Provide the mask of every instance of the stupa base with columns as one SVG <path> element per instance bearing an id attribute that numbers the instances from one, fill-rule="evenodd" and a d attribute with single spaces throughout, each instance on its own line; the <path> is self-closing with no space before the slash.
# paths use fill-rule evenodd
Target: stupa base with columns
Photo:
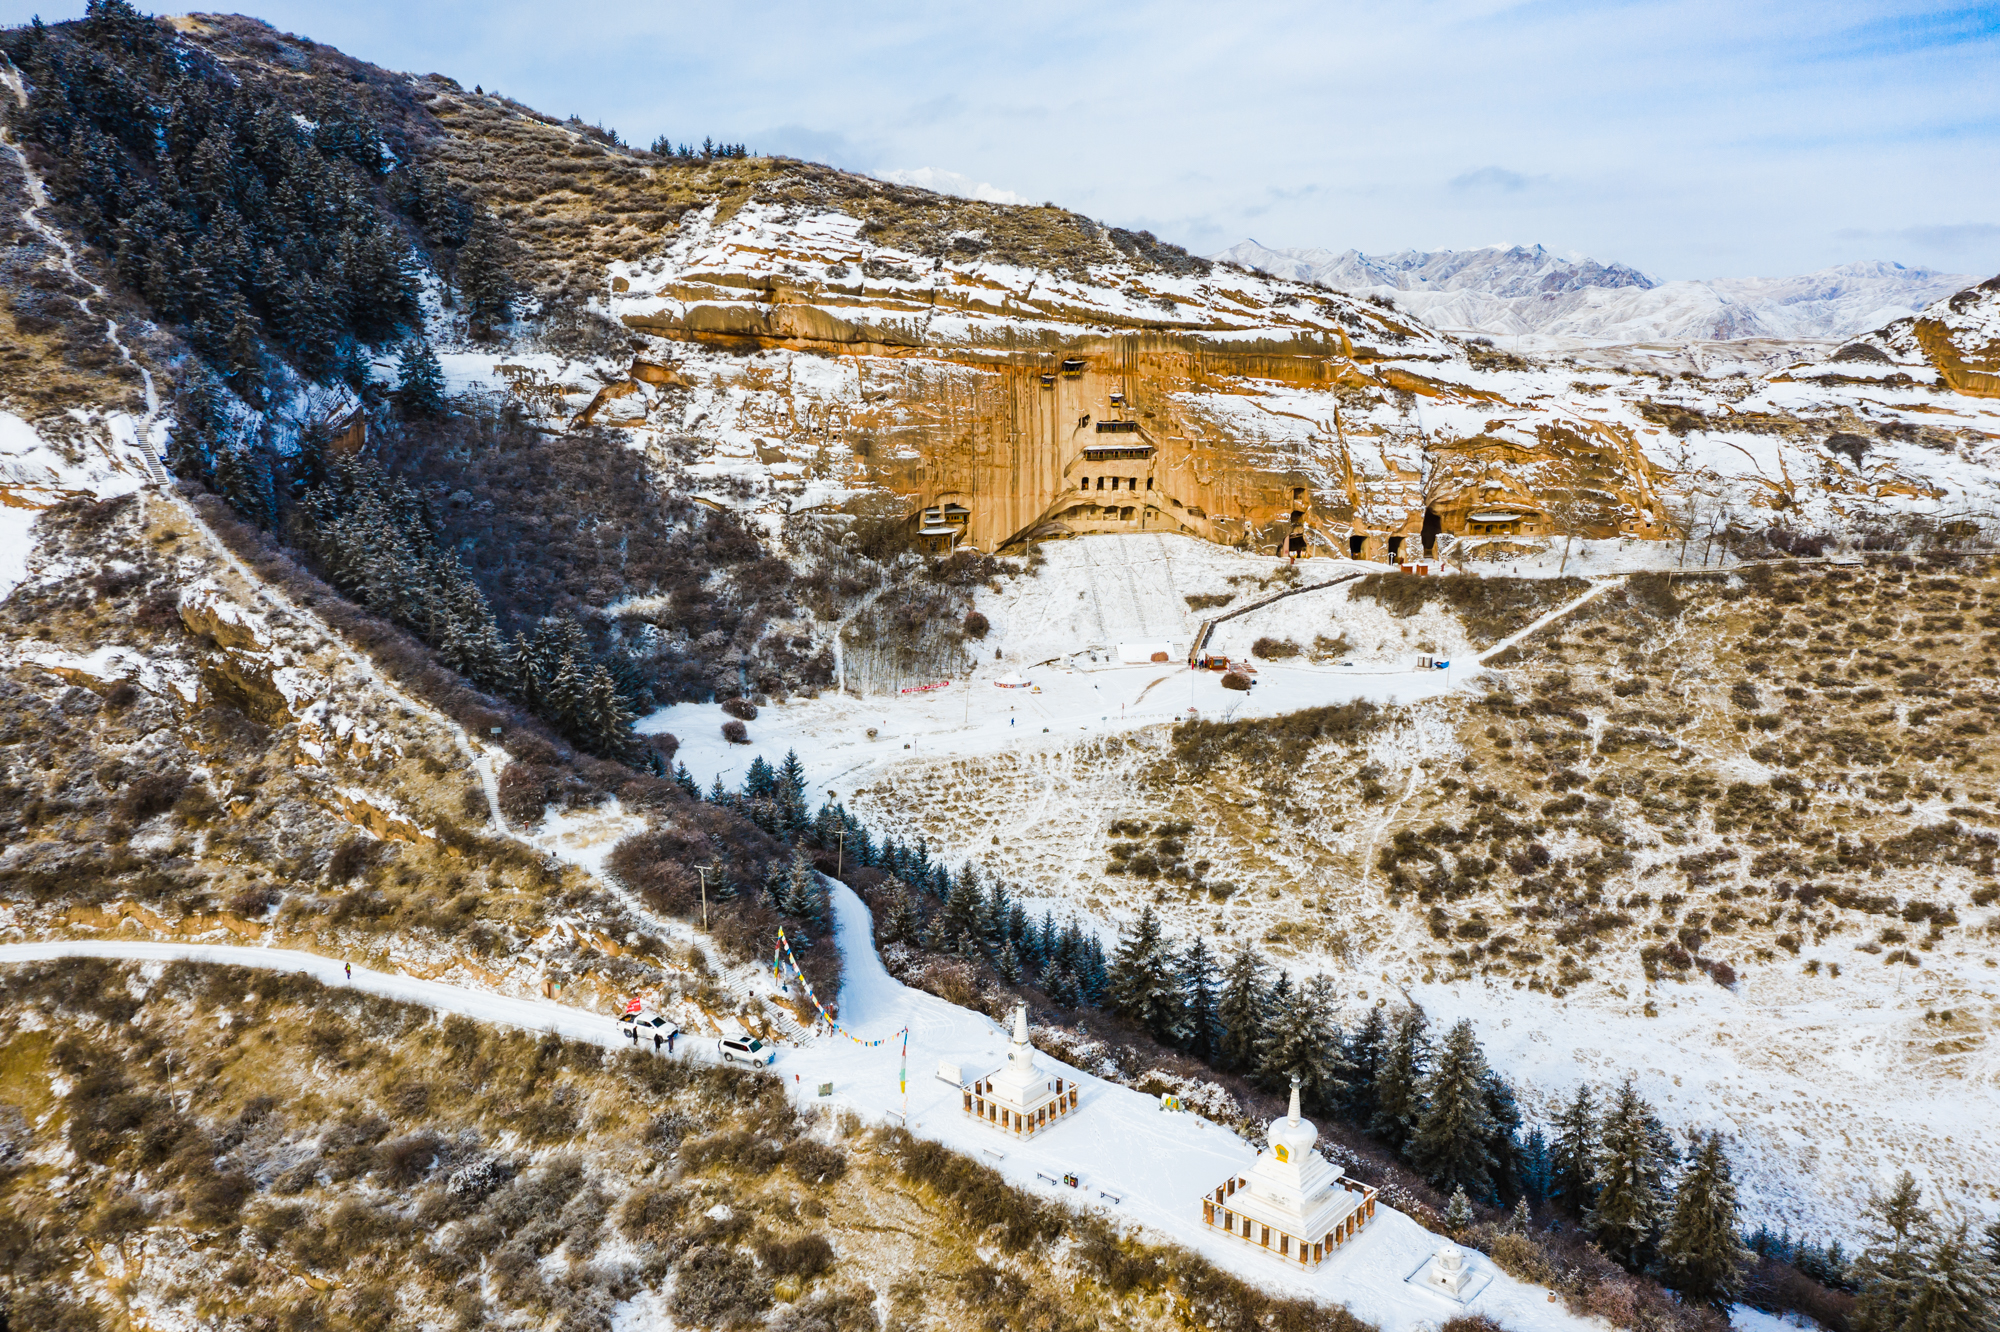
<path id="1" fill-rule="evenodd" d="M 1344 1177 L 1315 1150 L 1316 1126 L 1300 1117 L 1298 1083 L 1294 1079 L 1289 1116 L 1272 1121 L 1267 1133 L 1269 1147 L 1246 1174 L 1229 1179 L 1201 1200 L 1203 1225 L 1310 1271 L 1354 1239 L 1375 1216 L 1377 1190 Z"/>
<path id="2" fill-rule="evenodd" d="M 1029 1037 L 1026 1005 L 1019 1005 L 1015 1014 L 1015 1029 L 1005 1065 L 991 1076 L 961 1084 L 963 1112 L 1009 1135 L 1024 1139 L 1036 1136 L 1066 1118 L 1078 1108 L 1079 1092 L 1073 1081 L 1047 1075 L 1036 1066 Z"/>

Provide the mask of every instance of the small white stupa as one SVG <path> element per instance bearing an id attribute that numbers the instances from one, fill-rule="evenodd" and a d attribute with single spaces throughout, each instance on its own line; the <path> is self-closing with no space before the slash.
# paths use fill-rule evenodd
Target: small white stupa
<path id="1" fill-rule="evenodd" d="M 1348 1179 L 1315 1150 L 1317 1127 L 1300 1115 L 1299 1082 L 1294 1077 L 1288 1115 L 1272 1121 L 1267 1130 L 1268 1147 L 1245 1175 L 1227 1180 L 1201 1201 L 1204 1224 L 1305 1268 L 1314 1268 L 1356 1235 L 1375 1215 L 1377 1190 Z"/>
<path id="2" fill-rule="evenodd" d="M 1013 1036 L 1003 1066 L 992 1075 L 961 1085 L 964 1113 L 1016 1137 L 1032 1137 L 1074 1111 L 1078 1104 L 1078 1088 L 1064 1078 L 1051 1076 L 1037 1067 L 1029 1034 L 1026 1004 L 1016 1006 Z"/>
<path id="3" fill-rule="evenodd" d="M 1421 1274 L 1422 1283 L 1456 1300 L 1462 1300 L 1473 1272 L 1465 1265 L 1463 1252 L 1457 1245 L 1447 1243 L 1437 1250 Z"/>
<path id="4" fill-rule="evenodd" d="M 1436 1249 L 1418 1269 L 1405 1278 L 1406 1283 L 1431 1292 L 1461 1306 L 1469 1305 L 1493 1281 L 1493 1272 L 1475 1266 L 1462 1248 L 1447 1241 Z"/>

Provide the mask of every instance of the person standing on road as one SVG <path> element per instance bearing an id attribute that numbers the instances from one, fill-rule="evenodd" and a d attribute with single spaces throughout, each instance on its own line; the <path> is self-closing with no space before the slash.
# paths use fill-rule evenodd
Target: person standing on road
<path id="1" fill-rule="evenodd" d="M 347 980 L 351 981 L 352 977 L 352 969 L 351 962 L 344 964 L 345 975 Z"/>

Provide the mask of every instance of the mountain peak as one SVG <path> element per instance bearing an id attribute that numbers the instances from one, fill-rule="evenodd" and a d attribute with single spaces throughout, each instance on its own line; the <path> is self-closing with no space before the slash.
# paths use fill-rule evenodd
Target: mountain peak
<path id="1" fill-rule="evenodd" d="M 1791 277 L 1662 282 L 1627 264 L 1602 262 L 1574 252 L 1555 254 L 1539 244 L 1492 245 L 1468 250 L 1412 250 L 1374 255 L 1321 248 L 1275 249 L 1247 239 L 1215 256 L 1278 276 L 1359 293 L 1396 293 L 1400 304 L 1440 328 L 1456 332 L 1514 336 L 1536 333 L 1564 341 L 1598 342 L 1843 337 L 1882 326 L 1978 280 L 1974 277 L 1941 273 L 1884 260 L 1850 262 Z"/>

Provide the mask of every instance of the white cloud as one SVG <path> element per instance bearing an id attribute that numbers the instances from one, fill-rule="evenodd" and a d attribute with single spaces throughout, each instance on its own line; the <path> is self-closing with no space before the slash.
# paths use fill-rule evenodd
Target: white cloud
<path id="1" fill-rule="evenodd" d="M 978 197 L 1044 199 L 1205 252 L 1253 233 L 1270 244 L 1384 251 L 1473 247 L 1497 235 L 1624 261 L 1666 279 L 1799 272 L 1877 257 L 2000 271 L 2000 173 L 1971 167 L 2000 155 L 2000 35 L 1983 8 L 1887 1 L 1620 0 L 1616 3 L 1425 0 L 1387 7 L 1294 0 L 1220 7 L 1191 0 L 1131 0 L 1113 7 L 1044 0 L 980 6 L 762 0 L 758 5 L 631 5 L 628 0 L 445 0 L 259 0 L 250 8 L 272 23 L 397 70 L 443 72 L 555 114 L 616 127 L 630 142 L 739 142 L 875 173 L 913 163 L 955 163 L 960 172 L 894 173 Z M 76 17 L 86 0 L 0 0 L 0 22 Z"/>
<path id="2" fill-rule="evenodd" d="M 878 178 L 888 182 L 945 193 L 989 203 L 1019 205 L 1031 202 L 1025 197 L 1012 191 L 1001 189 L 987 182 L 976 182 L 961 173 L 930 167 L 877 172 Z"/>

